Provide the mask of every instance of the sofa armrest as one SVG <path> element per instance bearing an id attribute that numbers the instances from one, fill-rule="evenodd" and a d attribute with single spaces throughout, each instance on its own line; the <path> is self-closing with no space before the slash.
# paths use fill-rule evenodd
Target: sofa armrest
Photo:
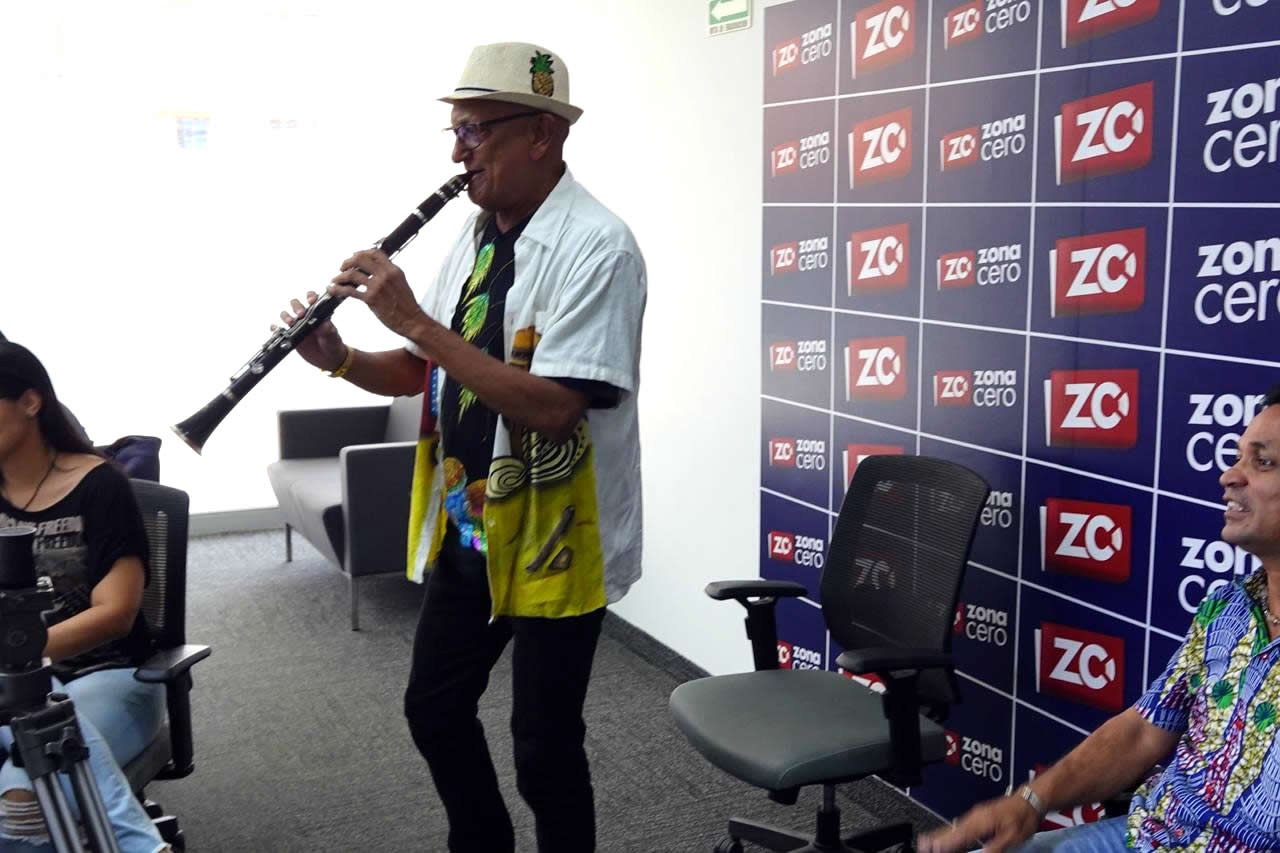
<path id="1" fill-rule="evenodd" d="M 389 405 L 278 411 L 280 459 L 335 457 L 344 446 L 375 443 L 385 436 Z"/>
<path id="2" fill-rule="evenodd" d="M 408 441 L 350 446 L 339 451 L 339 466 L 342 487 L 346 553 L 343 566 L 352 577 L 405 570 L 407 534 L 416 442 Z"/>

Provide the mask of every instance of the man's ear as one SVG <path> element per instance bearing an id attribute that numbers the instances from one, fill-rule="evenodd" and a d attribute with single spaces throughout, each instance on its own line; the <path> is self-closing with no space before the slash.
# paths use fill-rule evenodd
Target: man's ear
<path id="1" fill-rule="evenodd" d="M 557 136 L 556 117 L 548 113 L 544 113 L 535 117 L 531 130 L 532 140 L 530 151 L 530 159 L 537 161 L 547 156 L 555 147 Z"/>

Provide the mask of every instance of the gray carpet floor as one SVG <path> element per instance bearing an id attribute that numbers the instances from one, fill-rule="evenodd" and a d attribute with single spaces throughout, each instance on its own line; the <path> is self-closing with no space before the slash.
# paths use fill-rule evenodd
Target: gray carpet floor
<path id="1" fill-rule="evenodd" d="M 445 851 L 445 819 L 427 769 L 414 748 L 400 712 L 421 588 L 393 575 L 364 582 L 360 632 L 349 631 L 346 578 L 295 535 L 294 562 L 285 563 L 282 532 L 206 536 L 192 541 L 189 557 L 188 642 L 212 644 L 214 654 L 194 670 L 195 773 L 187 779 L 153 783 L 147 793 L 180 819 L 191 853 L 222 851 Z M 711 851 L 731 814 L 810 829 L 819 791 L 806 791 L 796 807 L 783 807 L 709 765 L 687 744 L 670 719 L 666 702 L 672 689 L 697 669 L 618 618 L 610 616 L 599 646 L 585 712 L 597 808 L 599 849 L 605 853 Z M 480 710 L 522 851 L 535 851 L 532 816 L 516 794 L 509 729 L 510 651 L 496 667 Z M 894 820 L 909 820 L 926 829 L 938 820 L 875 779 L 842 787 L 845 832 Z"/>

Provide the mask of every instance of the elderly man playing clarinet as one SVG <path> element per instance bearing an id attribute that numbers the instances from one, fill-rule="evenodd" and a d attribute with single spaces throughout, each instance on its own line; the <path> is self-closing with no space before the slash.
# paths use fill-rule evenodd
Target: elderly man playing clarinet
<path id="1" fill-rule="evenodd" d="M 456 853 L 511 853 L 514 834 L 476 709 L 495 662 L 513 638 L 513 731 L 517 788 L 534 813 L 539 851 L 573 853 L 595 850 L 594 808 L 582 713 L 591 666 L 607 603 L 618 600 L 641 573 L 641 498 L 636 394 L 647 273 L 640 251 L 627 226 L 579 185 L 562 160 L 566 138 L 583 111 L 570 103 L 568 71 L 559 55 L 532 44 L 504 43 L 475 47 L 455 90 L 441 99 L 451 105 L 452 158 L 470 173 L 468 196 L 477 205 L 433 284 L 418 302 L 400 269 L 379 251 L 361 251 L 344 261 L 328 292 L 362 300 L 384 325 L 406 339 L 404 349 L 370 353 L 351 348 L 327 322 L 298 347 L 307 362 L 370 391 L 387 395 L 424 394 L 423 431 L 417 454 L 409 540 L 410 575 L 428 574 L 404 707 L 411 734 L 427 763 L 449 818 L 447 849 Z M 297 300 L 283 318 L 292 324 L 305 308 Z"/>

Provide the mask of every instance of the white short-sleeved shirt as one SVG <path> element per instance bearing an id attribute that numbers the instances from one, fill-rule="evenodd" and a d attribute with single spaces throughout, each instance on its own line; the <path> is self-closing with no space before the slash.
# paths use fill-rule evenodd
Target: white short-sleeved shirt
<path id="1" fill-rule="evenodd" d="M 627 226 L 585 190 L 567 170 L 532 217 L 515 243 L 515 276 L 504 305 L 504 353 L 509 363 L 517 330 L 535 329 L 538 337 L 528 370 L 536 376 L 603 381 L 622 391 L 616 408 L 590 410 L 587 415 L 593 452 L 600 549 L 603 555 L 605 596 L 610 603 L 619 600 L 641 573 L 642 507 L 637 403 L 641 330 L 647 290 L 645 265 L 639 247 Z M 448 327 L 472 268 L 489 213 L 477 211 L 470 216 L 432 286 L 419 304 L 436 321 Z M 428 511 L 416 540 L 418 553 L 410 555 L 410 570 L 425 565 L 435 518 Z M 494 458 L 512 455 L 510 426 L 500 417 L 494 445 Z M 426 357 L 411 340 L 405 347 L 421 359 Z M 443 387 L 442 370 L 436 379 L 437 387 Z M 439 476 L 432 489 L 442 488 Z"/>

